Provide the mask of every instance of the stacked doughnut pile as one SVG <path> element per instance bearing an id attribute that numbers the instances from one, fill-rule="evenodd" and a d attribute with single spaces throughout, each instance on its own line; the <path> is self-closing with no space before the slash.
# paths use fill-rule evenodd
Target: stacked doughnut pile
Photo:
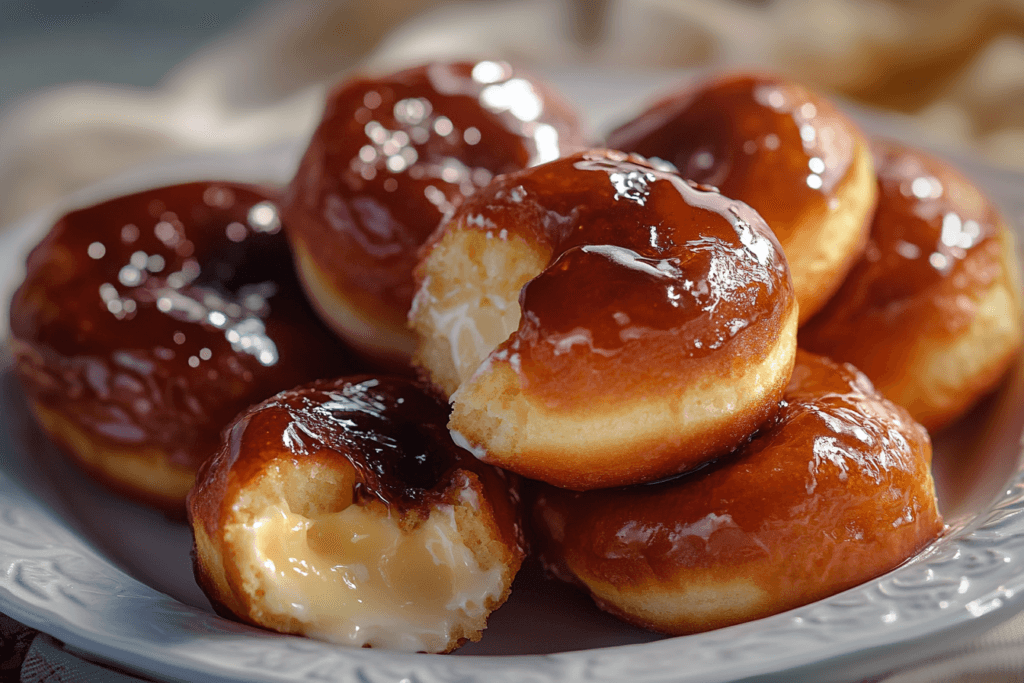
<path id="1" fill-rule="evenodd" d="M 671 634 L 691 633 L 767 616 L 838 592 L 891 570 L 943 531 L 930 471 L 932 431 L 950 422 L 991 389 L 1020 352 L 1022 332 L 1018 267 L 1009 229 L 978 187 L 939 160 L 891 141 L 867 140 L 839 110 L 799 85 L 769 76 L 731 75 L 685 86 L 590 148 L 572 109 L 550 87 L 502 62 L 428 64 L 379 78 L 355 78 L 335 88 L 292 183 L 280 190 L 211 181 L 146 191 L 69 213 L 33 252 L 10 312 L 17 368 L 34 414 L 47 434 L 82 467 L 119 491 L 188 517 L 195 536 L 195 577 L 218 612 L 255 625 L 357 646 L 444 653 L 480 636 L 530 550 L 552 575 L 588 590 L 600 607 L 636 624 Z"/>

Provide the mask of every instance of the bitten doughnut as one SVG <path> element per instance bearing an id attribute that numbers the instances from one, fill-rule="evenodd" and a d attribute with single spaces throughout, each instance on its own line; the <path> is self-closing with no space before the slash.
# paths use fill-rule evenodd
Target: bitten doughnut
<path id="1" fill-rule="evenodd" d="M 468 640 L 478 640 L 490 612 L 505 601 L 524 554 L 517 500 L 505 473 L 481 463 L 453 444 L 446 429 L 448 406 L 422 386 L 407 379 L 358 377 L 319 381 L 279 394 L 241 415 L 225 433 L 222 448 L 202 469 L 187 504 L 195 540 L 194 564 L 198 582 L 219 612 L 258 626 L 354 646 L 368 646 L 412 651 L 447 652 Z"/>
<path id="2" fill-rule="evenodd" d="M 746 202 L 759 212 L 778 237 L 788 260 L 803 323 L 819 310 L 840 285 L 846 273 L 864 249 L 876 196 L 871 156 L 867 142 L 855 125 L 829 102 L 797 84 L 775 76 L 734 74 L 712 78 L 668 96 L 609 135 L 607 146 L 670 161 L 684 177 L 716 187 L 727 196 Z"/>
<path id="3" fill-rule="evenodd" d="M 691 468 L 738 444 L 775 411 L 791 371 L 795 348 L 797 309 L 785 260 L 771 230 L 751 207 L 652 166 L 638 156 L 597 149 L 498 178 L 463 203 L 443 229 L 431 239 L 415 274 L 420 285 L 409 318 L 421 341 L 415 360 L 452 399 L 452 436 L 483 459 L 526 476 L 569 488 L 588 489 L 647 481 Z"/>
<path id="4" fill-rule="evenodd" d="M 413 293 L 413 273 L 418 249 L 452 207 L 497 175 L 561 157 L 563 151 L 583 148 L 583 137 L 575 113 L 548 86 L 497 61 L 447 63 L 437 62 L 377 78 L 359 78 L 346 81 L 330 94 L 321 123 L 314 133 L 283 203 L 283 214 L 304 287 L 321 316 L 342 337 L 371 358 L 394 366 L 407 365 L 415 339 L 405 324 Z"/>
<path id="5" fill-rule="evenodd" d="M 350 367 L 346 352 L 303 301 L 274 200 L 259 187 L 221 182 L 196 182 L 124 196 L 72 212 L 60 219 L 27 259 L 27 275 L 11 302 L 11 327 L 16 367 L 32 410 L 45 432 L 85 469 L 105 483 L 133 497 L 180 514 L 199 463 L 217 449 L 220 431 L 238 412 L 284 388 Z"/>
<path id="6" fill-rule="evenodd" d="M 578 493 L 544 486 L 537 494 L 533 509 L 543 561 L 554 574 L 588 589 L 599 606 L 635 624 L 674 635 L 699 632 L 760 618 L 818 600 L 883 574 L 920 551 L 943 530 L 930 473 L 931 447 L 927 432 L 901 408 L 884 399 L 857 369 L 800 351 L 781 411 L 746 444 L 702 470 L 660 484 Z"/>
<path id="7" fill-rule="evenodd" d="M 895 142 L 878 140 L 874 145 L 880 198 L 868 248 L 828 305 L 801 330 L 800 344 L 810 350 L 852 363 L 865 372 L 887 397 L 901 405 L 930 430 L 949 423 L 992 388 L 1020 353 L 1022 338 L 1021 277 L 1013 236 L 1001 215 L 980 189 L 945 162 Z"/>

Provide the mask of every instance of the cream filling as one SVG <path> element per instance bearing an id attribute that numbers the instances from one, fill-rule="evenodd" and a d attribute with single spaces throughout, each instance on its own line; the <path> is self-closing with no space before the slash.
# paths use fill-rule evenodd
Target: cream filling
<path id="1" fill-rule="evenodd" d="M 472 631 L 483 629 L 490 604 L 502 597 L 503 584 L 500 564 L 484 571 L 459 536 L 453 506 L 433 508 L 428 519 L 412 531 L 402 531 L 393 518 L 369 508 L 352 505 L 339 512 L 307 518 L 282 505 L 269 508 L 244 529 L 261 576 L 266 610 L 292 617 L 300 622 L 303 635 L 353 646 L 367 646 L 409 651 L 441 652 L 448 649 L 452 634 L 468 627 Z"/>
<path id="2" fill-rule="evenodd" d="M 424 263 L 426 272 L 414 299 L 409 318 L 420 341 L 414 361 L 429 370 L 432 380 L 449 395 L 474 373 L 494 349 L 518 330 L 521 314 L 518 297 L 524 285 L 543 270 L 551 254 L 532 248 L 520 239 L 509 239 L 502 233 L 496 238 L 490 233 L 457 229 L 446 234 Z"/>
<path id="3" fill-rule="evenodd" d="M 444 306 L 437 304 L 428 310 L 433 328 L 444 338 L 460 383 L 469 378 L 489 354 L 502 342 L 507 339 L 518 329 L 521 312 L 515 296 L 505 297 L 467 286 L 460 296 L 455 296 L 446 301 Z"/>

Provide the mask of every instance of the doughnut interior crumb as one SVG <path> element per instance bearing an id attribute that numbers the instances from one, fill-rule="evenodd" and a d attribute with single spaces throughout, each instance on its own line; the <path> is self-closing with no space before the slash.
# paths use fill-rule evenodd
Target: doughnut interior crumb
<path id="1" fill-rule="evenodd" d="M 410 324 L 421 340 L 412 362 L 429 371 L 431 380 L 449 396 L 471 376 L 492 351 L 518 329 L 521 312 L 518 299 L 521 288 L 545 268 L 551 253 L 517 238 L 509 238 L 504 231 L 499 233 L 470 230 L 450 230 L 435 246 L 420 275 L 422 283 L 415 297 L 410 314 Z"/>
<path id="2" fill-rule="evenodd" d="M 454 500 L 403 514 L 379 501 L 353 503 L 355 469 L 333 462 L 329 464 L 278 462 L 237 493 L 217 543 L 202 524 L 196 525 L 196 551 L 218 598 L 232 612 L 250 622 L 282 632 L 298 634 L 347 645 L 433 653 L 448 652 L 464 642 L 479 640 L 489 613 L 507 597 L 512 578 L 504 549 L 480 514 L 476 475 L 463 475 Z"/>

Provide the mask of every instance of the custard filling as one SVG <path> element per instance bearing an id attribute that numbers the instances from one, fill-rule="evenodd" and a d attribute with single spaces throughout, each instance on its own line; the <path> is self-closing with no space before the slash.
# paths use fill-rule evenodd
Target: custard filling
<path id="1" fill-rule="evenodd" d="M 411 530 L 403 530 L 384 509 L 351 505 L 340 511 L 308 517 L 292 512 L 285 503 L 271 507 L 243 529 L 250 539 L 262 585 L 266 609 L 298 620 L 303 635 L 355 646 L 367 646 L 409 651 L 445 652 L 453 632 L 482 629 L 491 604 L 501 598 L 503 590 L 501 566 L 483 569 L 460 537 L 452 505 L 434 508 L 426 520 Z"/>
<path id="2" fill-rule="evenodd" d="M 521 314 L 518 297 L 523 285 L 543 270 L 547 257 L 515 240 L 472 231 L 456 231 L 441 244 L 432 257 L 434 266 L 416 294 L 409 319 L 420 335 L 420 362 L 425 361 L 435 382 L 450 394 L 472 375 L 497 346 L 518 330 Z"/>

